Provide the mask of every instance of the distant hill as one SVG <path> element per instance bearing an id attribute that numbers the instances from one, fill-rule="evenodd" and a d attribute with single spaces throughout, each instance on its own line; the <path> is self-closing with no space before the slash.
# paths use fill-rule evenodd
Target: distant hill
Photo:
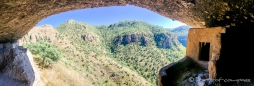
<path id="1" fill-rule="evenodd" d="M 180 26 L 172 29 L 167 29 L 177 35 L 178 39 L 178 40 L 182 45 L 186 47 L 187 38 L 188 36 L 188 31 L 190 27 L 191 29 L 191 26 L 183 25 L 184 26 Z"/>
<path id="2" fill-rule="evenodd" d="M 57 33 L 56 38 L 51 43 L 58 46 L 59 50 L 62 50 L 63 57 L 57 65 L 52 67 L 52 69 L 48 70 L 44 77 L 62 77 L 60 72 L 54 75 L 55 70 L 58 70 L 70 72 L 70 74 L 78 74 L 80 79 L 86 81 L 86 82 L 79 83 L 77 82 L 69 85 L 77 85 L 86 83 L 97 86 L 120 86 L 124 85 L 131 86 L 156 86 L 158 75 L 159 69 L 173 62 L 177 61 L 185 56 L 185 47 L 178 41 L 177 37 L 174 33 L 167 30 L 161 27 L 157 26 L 141 21 L 124 21 L 116 23 L 109 25 L 93 26 L 86 23 L 80 22 L 73 20 L 69 20 L 60 25 L 56 27 Z M 68 75 L 71 79 L 65 78 L 60 78 L 65 82 L 60 82 L 67 85 L 72 78 L 78 78 L 74 76 Z M 55 85 L 51 83 L 57 83 L 55 82 L 49 82 L 55 80 L 46 80 L 49 81 L 45 84 Z"/>

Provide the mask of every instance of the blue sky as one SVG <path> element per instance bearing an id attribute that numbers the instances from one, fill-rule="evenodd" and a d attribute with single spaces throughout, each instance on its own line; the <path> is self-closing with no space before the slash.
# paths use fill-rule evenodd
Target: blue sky
<path id="1" fill-rule="evenodd" d="M 93 8 L 89 8 L 64 12 L 50 16 L 40 21 L 36 26 L 47 24 L 53 25 L 53 27 L 55 27 L 59 25 L 68 20 L 73 19 L 77 21 L 84 22 L 93 25 L 107 25 L 115 23 L 120 21 L 129 20 L 138 20 L 147 22 L 154 25 L 158 25 L 163 27 L 166 28 L 174 28 L 185 24 L 178 21 L 174 21 L 159 14 L 144 8 L 139 7 L 130 5 L 125 5 L 127 6 L 115 6 L 105 7 Z"/>

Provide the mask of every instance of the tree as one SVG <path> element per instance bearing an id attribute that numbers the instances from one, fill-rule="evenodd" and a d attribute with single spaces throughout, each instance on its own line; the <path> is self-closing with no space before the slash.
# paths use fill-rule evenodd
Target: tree
<path id="1" fill-rule="evenodd" d="M 35 55 L 39 55 L 41 58 L 40 57 L 37 61 L 41 63 L 39 64 L 42 64 L 43 69 L 46 65 L 48 66 L 53 63 L 58 61 L 60 59 L 61 55 L 60 51 L 56 48 L 58 47 L 54 45 L 47 42 L 41 41 L 34 43 L 30 43 L 23 46 L 27 48 Z"/>

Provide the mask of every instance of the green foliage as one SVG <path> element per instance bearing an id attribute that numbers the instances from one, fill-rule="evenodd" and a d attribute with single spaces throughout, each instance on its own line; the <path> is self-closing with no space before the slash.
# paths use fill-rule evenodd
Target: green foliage
<path id="1" fill-rule="evenodd" d="M 50 43 L 42 41 L 38 41 L 40 42 L 25 44 L 24 47 L 28 48 L 32 53 L 33 54 L 38 55 L 42 58 L 38 58 L 38 60 L 36 60 L 41 62 L 43 66 L 47 65 L 51 65 L 49 64 L 56 62 L 60 59 L 61 55 L 60 51 L 56 48 L 58 47 Z"/>

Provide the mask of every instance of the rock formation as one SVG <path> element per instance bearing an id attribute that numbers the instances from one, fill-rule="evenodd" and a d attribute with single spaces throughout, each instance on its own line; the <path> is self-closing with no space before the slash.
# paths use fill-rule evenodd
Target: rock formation
<path id="1" fill-rule="evenodd" d="M 52 42 L 56 37 L 57 33 L 58 33 L 56 29 L 52 28 L 54 27 L 50 25 L 43 25 L 41 26 L 35 27 L 28 32 L 28 34 L 26 34 L 21 40 L 20 38 L 20 42 L 26 43 L 30 42 L 34 42 L 33 43 L 38 41 L 39 40 L 44 40 Z"/>
<path id="2" fill-rule="evenodd" d="M 144 46 L 148 45 L 148 42 L 144 35 L 138 34 L 126 34 L 128 35 L 119 36 L 115 38 L 113 43 L 117 44 L 118 43 L 123 44 L 121 45 L 125 45 L 135 42 L 140 42 L 141 47 L 142 46 Z M 148 34 L 147 37 L 153 37 L 151 35 L 149 36 Z"/>
<path id="3" fill-rule="evenodd" d="M 158 47 L 161 48 L 166 48 L 164 49 L 169 48 L 173 46 L 177 46 L 176 45 L 181 43 L 176 43 L 177 41 L 176 42 L 177 38 L 175 35 L 170 34 L 160 33 L 161 34 L 156 34 L 155 33 L 154 38 Z"/>
<path id="4" fill-rule="evenodd" d="M 145 1 L 141 0 L 122 0 L 118 1 L 110 0 L 111 1 L 99 0 L 94 1 L 86 0 L 80 0 L 76 1 L 70 0 L 52 0 L 48 1 L 42 0 L 17 0 L 13 1 L 5 0 L 0 1 L 1 5 L 0 10 L 0 19 L 2 19 L 0 22 L 0 42 L 4 42 L 15 41 L 23 36 L 42 19 L 54 14 L 55 14 L 72 10 L 87 8 L 91 8 L 107 6 L 126 5 L 128 4 L 137 6 L 151 10 L 164 16 L 170 18 L 174 20 L 178 20 L 189 25 L 193 27 L 204 27 L 209 26 L 207 27 L 220 26 L 234 26 L 245 25 L 245 27 L 249 27 L 253 25 L 253 9 L 254 5 L 253 4 L 253 0 L 215 0 L 217 1 L 211 0 L 202 1 L 200 0 L 149 0 Z"/>
<path id="5" fill-rule="evenodd" d="M 100 41 L 100 40 L 99 36 L 93 33 L 88 33 L 86 34 L 81 36 L 81 38 L 85 41 L 86 41 L 90 42 L 94 44 L 98 44 Z"/>
<path id="6" fill-rule="evenodd" d="M 174 32 L 177 36 L 178 40 L 182 45 L 186 47 L 187 43 L 188 32 L 191 27 L 186 25 L 184 25 L 171 29 L 169 29 L 169 31 Z"/>
<path id="7" fill-rule="evenodd" d="M 160 48 L 168 49 L 172 47 L 172 46 L 176 46 L 180 44 L 179 42 L 178 44 L 177 37 L 175 35 L 164 33 L 159 33 L 157 34 L 129 34 L 121 36 L 119 36 L 115 38 L 113 43 L 117 44 L 118 43 L 123 44 L 121 45 L 125 45 L 136 42 L 140 42 L 141 47 L 142 46 L 146 46 L 152 43 L 148 43 L 152 41 L 150 41 L 148 39 L 152 40 L 151 39 L 155 41 L 157 47 Z"/>
<path id="8" fill-rule="evenodd" d="M 191 72 L 197 74 L 195 73 L 200 73 L 200 69 L 201 70 L 203 69 L 196 63 L 191 59 L 188 57 L 184 57 L 184 58 L 177 62 L 172 63 L 162 68 L 161 69 L 159 72 L 158 86 L 178 86 L 179 84 L 179 82 L 181 82 L 189 86 L 198 86 L 194 83 L 189 83 L 191 82 L 184 83 L 184 82 L 179 80 L 179 77 L 184 77 L 182 76 L 187 74 L 187 72 Z M 188 76 L 187 80 L 189 78 Z"/>
<path id="9" fill-rule="evenodd" d="M 34 67 L 33 59 L 30 52 L 26 49 L 21 46 L 18 46 L 18 43 L 7 43 L 5 44 L 0 44 L 0 80 L 1 86 L 19 86 L 23 85 L 28 86 L 38 86 L 42 85 L 41 83 L 39 74 L 37 70 L 35 70 L 35 65 Z M 10 47 L 7 47 L 8 46 Z"/>

